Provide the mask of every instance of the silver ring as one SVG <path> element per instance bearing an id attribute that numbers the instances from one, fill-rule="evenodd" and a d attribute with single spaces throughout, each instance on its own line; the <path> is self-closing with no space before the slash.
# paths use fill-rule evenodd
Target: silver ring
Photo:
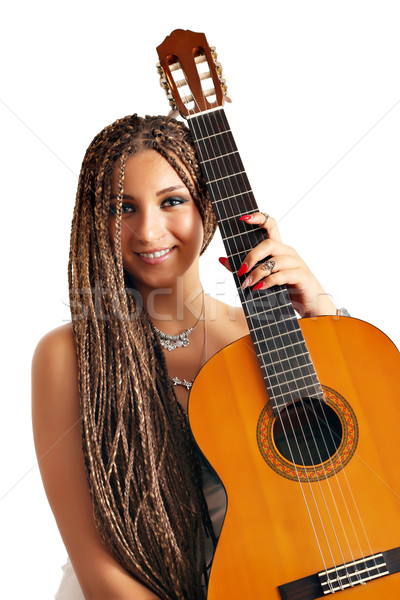
<path id="1" fill-rule="evenodd" d="M 277 263 L 273 260 L 268 260 L 263 263 L 262 264 L 261 266 L 263 270 L 270 271 L 271 274 L 273 270 L 276 264 Z"/>
<path id="2" fill-rule="evenodd" d="M 264 214 L 265 220 L 261 225 L 262 227 L 265 226 L 269 217 L 269 215 L 267 213 L 260 211 L 263 216 Z"/>

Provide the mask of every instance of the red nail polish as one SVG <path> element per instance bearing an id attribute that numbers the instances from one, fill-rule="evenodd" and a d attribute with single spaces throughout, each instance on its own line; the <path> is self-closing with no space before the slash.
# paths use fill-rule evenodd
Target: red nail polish
<path id="1" fill-rule="evenodd" d="M 218 259 L 220 263 L 224 266 L 225 266 L 228 260 L 226 257 L 219 257 L 219 259 Z"/>
<path id="2" fill-rule="evenodd" d="M 252 289 L 254 290 L 261 289 L 263 287 L 264 283 L 261 281 L 254 285 Z"/>
<path id="3" fill-rule="evenodd" d="M 239 277 L 246 273 L 248 269 L 248 267 L 247 263 L 244 262 L 241 266 L 237 273 L 238 277 Z"/>
<path id="4" fill-rule="evenodd" d="M 239 216 L 239 220 L 246 221 L 251 220 L 252 216 L 250 215 L 244 215 L 240 217 Z"/>

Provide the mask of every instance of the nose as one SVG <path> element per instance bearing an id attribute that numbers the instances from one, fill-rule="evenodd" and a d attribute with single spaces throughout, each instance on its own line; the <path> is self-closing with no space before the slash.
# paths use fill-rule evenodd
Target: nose
<path id="1" fill-rule="evenodd" d="M 163 216 L 158 206 L 147 206 L 144 210 L 138 211 L 135 231 L 141 243 L 148 245 L 162 238 L 165 233 L 165 229 Z"/>

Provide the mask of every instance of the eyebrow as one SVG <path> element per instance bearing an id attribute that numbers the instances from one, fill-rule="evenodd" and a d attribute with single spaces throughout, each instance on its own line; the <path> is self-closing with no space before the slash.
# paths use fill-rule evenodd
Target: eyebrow
<path id="1" fill-rule="evenodd" d="M 179 189 L 187 189 L 185 185 L 183 184 L 176 184 L 178 185 L 168 187 L 161 190 L 156 193 L 157 196 L 174 191 L 178 190 Z"/>
<path id="2" fill-rule="evenodd" d="M 179 184 L 177 185 L 168 187 L 158 191 L 156 194 L 158 196 L 175 191 L 180 189 L 184 189 L 187 190 L 186 186 L 183 184 Z M 125 200 L 129 200 L 134 201 L 134 199 L 131 195 L 123 194 L 122 199 Z M 112 194 L 109 199 L 115 199 L 117 198 L 117 194 Z"/>

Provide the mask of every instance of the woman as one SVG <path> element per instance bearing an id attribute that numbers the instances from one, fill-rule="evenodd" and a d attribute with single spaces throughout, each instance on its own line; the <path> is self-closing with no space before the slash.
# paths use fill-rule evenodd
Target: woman
<path id="1" fill-rule="evenodd" d="M 199 369 L 216 351 L 249 332 L 243 313 L 205 295 L 199 277 L 199 258 L 215 233 L 215 220 L 187 128 L 177 121 L 163 117 L 140 117 L 133 115 L 106 127 L 91 143 L 83 160 L 72 226 L 69 277 L 72 322 L 49 333 L 38 344 L 33 361 L 33 420 L 36 448 L 45 489 L 73 567 L 68 563 L 57 598 L 96 600 L 173 598 L 198 599 L 206 596 L 207 569 L 223 517 L 225 496 L 213 473 L 199 456 L 190 434 L 186 416 L 189 387 Z M 266 228 L 270 237 L 248 253 L 240 270 L 244 286 L 288 285 L 305 315 L 334 314 L 335 308 L 297 253 L 281 242 L 274 220 L 259 212 L 244 216 L 246 223 Z M 269 272 L 255 265 L 268 256 L 272 261 Z"/>

